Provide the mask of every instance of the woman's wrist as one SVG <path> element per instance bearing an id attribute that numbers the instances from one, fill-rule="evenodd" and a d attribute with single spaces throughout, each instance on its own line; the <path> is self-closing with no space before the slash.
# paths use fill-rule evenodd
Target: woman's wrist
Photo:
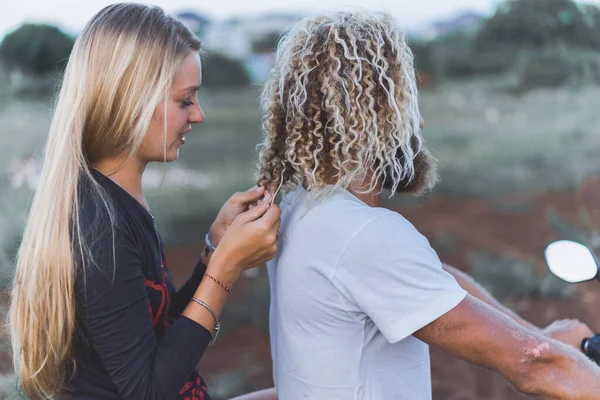
<path id="1" fill-rule="evenodd" d="M 239 278 L 241 274 L 240 269 L 234 261 L 222 256 L 218 249 L 211 255 L 207 268 L 206 274 L 210 275 L 230 288 L 232 287 Z"/>
<path id="2" fill-rule="evenodd" d="M 211 227 L 208 234 L 211 242 L 213 246 L 217 247 L 221 240 L 226 230 L 226 228 L 224 229 L 219 225 L 215 222 Z"/>
<path id="3" fill-rule="evenodd" d="M 205 244 L 201 254 L 201 260 L 204 265 L 207 266 L 209 265 L 213 251 L 209 246 Z"/>
<path id="4" fill-rule="evenodd" d="M 203 279 L 193 295 L 193 298 L 206 304 L 208 308 L 192 299 L 181 315 L 193 320 L 201 325 L 209 331 L 214 339 L 215 335 L 215 329 L 223 307 L 227 299 L 228 295 L 227 291 L 217 285 L 209 279 Z"/>
<path id="5" fill-rule="evenodd" d="M 217 245 L 220 241 L 223 235 L 223 234 L 215 232 L 220 231 L 216 228 L 214 223 L 213 226 L 206 234 L 204 238 L 205 244 L 202 252 L 201 259 L 204 265 L 208 265 L 210 261 L 212 255 L 215 250 Z"/>

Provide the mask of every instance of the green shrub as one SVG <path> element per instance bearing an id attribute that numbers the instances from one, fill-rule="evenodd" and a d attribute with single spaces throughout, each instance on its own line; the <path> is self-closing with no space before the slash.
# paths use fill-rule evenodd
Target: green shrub
<path id="1" fill-rule="evenodd" d="M 10 94 L 11 94 L 11 90 L 9 82 L 9 74 L 5 69 L 0 67 L 0 108 L 8 102 Z"/>
<path id="2" fill-rule="evenodd" d="M 410 40 L 408 43 L 411 50 L 413 54 L 415 67 L 419 71 L 429 73 L 435 73 L 434 69 L 432 53 L 433 47 L 433 42 L 429 41 L 414 40 Z"/>
<path id="3" fill-rule="evenodd" d="M 59 89 L 61 87 L 59 86 L 62 75 L 58 73 L 49 73 L 38 76 L 26 76 L 18 83 L 14 84 L 11 90 L 14 95 L 20 98 L 50 99 Z"/>
<path id="4" fill-rule="evenodd" d="M 74 39 L 64 33 L 54 26 L 42 24 L 23 24 L 22 26 L 7 35 L 0 45 L 0 61 L 10 70 L 17 70 L 25 74 L 34 75 L 43 75 L 61 70 L 65 67 L 74 43 Z"/>
<path id="5" fill-rule="evenodd" d="M 578 217 L 576 223 L 569 221 L 554 208 L 550 208 L 546 213 L 546 219 L 551 227 L 554 229 L 560 239 L 565 240 L 570 240 L 581 243 L 589 247 L 596 252 L 600 251 L 600 235 L 594 227 L 592 221 L 590 210 L 584 208 L 578 209 Z"/>
<path id="6" fill-rule="evenodd" d="M 537 88 L 552 88 L 562 86 L 566 84 L 577 85 L 596 84 L 600 83 L 600 54 L 593 51 L 573 48 L 561 45 L 523 51 L 516 63 L 515 68 L 519 88 L 525 90 Z"/>
<path id="7" fill-rule="evenodd" d="M 473 50 L 470 59 L 473 65 L 472 68 L 474 75 L 487 75 L 502 74 L 510 70 L 518 58 L 520 52 L 516 46 L 508 45 L 499 45 L 491 48 Z"/>
<path id="8" fill-rule="evenodd" d="M 498 7 L 496 13 L 484 22 L 479 30 L 474 32 L 459 32 L 442 37 L 430 42 L 411 42 L 417 67 L 421 71 L 433 73 L 439 78 L 463 78 L 482 75 L 495 75 L 513 72 L 519 77 L 519 85 L 524 85 L 521 89 L 540 87 L 556 87 L 568 83 L 599 83 L 598 56 L 593 52 L 600 49 L 600 8 L 593 6 L 579 6 L 571 0 L 507 0 Z"/>
<path id="9" fill-rule="evenodd" d="M 572 0 L 507 0 L 497 8 L 496 13 L 483 24 L 475 40 L 475 46 L 479 49 L 491 46 L 508 44 L 523 47 L 542 47 L 559 43 L 565 43 L 584 48 L 598 48 L 598 41 L 594 25 L 596 18 L 591 22 L 586 17 L 579 6 Z"/>
<path id="10" fill-rule="evenodd" d="M 460 78 L 472 76 L 476 73 L 474 63 L 471 57 L 471 50 L 468 48 L 457 48 L 452 51 L 441 50 L 441 51 L 437 53 L 435 59 L 439 66 L 437 69 L 438 75 L 440 72 L 442 76 L 448 78 Z"/>
<path id="11" fill-rule="evenodd" d="M 540 298 L 558 299 L 566 297 L 573 293 L 573 287 L 561 281 L 549 272 L 539 276 L 534 265 L 519 259 L 504 256 L 484 251 L 475 251 L 468 255 L 473 278 L 491 291 L 495 297 L 502 301 L 533 297 Z"/>
<path id="12" fill-rule="evenodd" d="M 463 77 L 473 75 L 472 61 L 471 57 L 472 53 L 472 35 L 463 32 L 443 37 L 437 39 L 429 45 L 429 55 L 433 73 L 437 76 L 442 78 L 455 77 Z"/>
<path id="13" fill-rule="evenodd" d="M 457 33 L 426 44 L 420 43 L 413 44 L 417 69 L 433 73 L 444 78 L 461 78 L 481 75 L 502 74 L 509 70 L 513 65 L 519 53 L 519 47 L 507 44 L 500 45 L 478 49 L 473 44 L 474 38 L 472 34 L 466 33 Z"/>
<path id="14" fill-rule="evenodd" d="M 0 214 L 0 289 L 6 289 L 10 282 L 14 273 L 15 264 L 14 264 L 21 238 L 23 228 L 25 224 L 31 197 L 31 193 L 26 189 L 20 189 L 16 190 L 5 187 L 0 198 L 0 206 L 2 210 Z"/>
<path id="15" fill-rule="evenodd" d="M 14 372 L 6 375 L 0 376 L 0 400 L 10 400 L 27 399 L 22 392 L 17 378 Z M 8 351 L 8 342 L 2 346 Z"/>
<path id="16" fill-rule="evenodd" d="M 251 47 L 254 53 L 269 52 L 273 52 L 276 48 L 279 41 L 281 37 L 281 34 L 275 33 L 271 33 L 252 41 Z"/>
<path id="17" fill-rule="evenodd" d="M 209 88 L 227 88 L 244 86 L 250 84 L 250 79 L 248 73 L 242 64 L 238 61 L 221 54 L 212 52 L 206 54 L 203 58 L 203 85 Z"/>

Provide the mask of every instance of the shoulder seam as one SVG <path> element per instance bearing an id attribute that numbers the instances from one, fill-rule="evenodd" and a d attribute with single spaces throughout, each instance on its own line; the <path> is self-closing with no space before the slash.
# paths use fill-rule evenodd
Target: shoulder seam
<path id="1" fill-rule="evenodd" d="M 333 279 L 334 275 L 335 275 L 340 264 L 341 260 L 345 254 L 349 246 L 358 235 L 368 226 L 377 220 L 386 215 L 391 211 L 386 209 L 378 215 L 365 222 L 356 232 L 355 232 L 347 242 L 344 247 L 328 279 Z"/>

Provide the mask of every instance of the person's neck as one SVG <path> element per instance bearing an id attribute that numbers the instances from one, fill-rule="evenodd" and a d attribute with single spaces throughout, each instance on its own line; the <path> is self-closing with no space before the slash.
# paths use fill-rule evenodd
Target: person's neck
<path id="1" fill-rule="evenodd" d="M 354 187 L 348 188 L 347 191 L 369 206 L 372 207 L 381 207 L 381 194 L 382 185 L 380 184 L 376 185 L 372 190 L 366 191 L 369 187 L 371 182 L 372 174 L 367 174 L 364 179 L 360 182 Z M 302 185 L 306 191 L 309 189 L 305 180 Z M 333 181 L 329 181 L 329 184 L 333 185 L 336 183 Z"/>
<path id="2" fill-rule="evenodd" d="M 355 187 L 350 188 L 347 190 L 360 200 L 371 207 L 381 207 L 381 184 L 376 185 L 372 190 L 365 192 L 369 187 L 372 179 L 372 174 L 367 174 L 363 180 Z"/>
<path id="3" fill-rule="evenodd" d="M 381 207 L 381 197 L 379 191 L 377 190 L 365 193 L 360 193 L 355 190 L 351 188 L 347 190 L 360 200 L 371 207 Z"/>
<path id="4" fill-rule="evenodd" d="M 142 176 L 147 164 L 141 162 L 134 157 L 117 157 L 119 158 L 104 159 L 94 164 L 94 168 L 107 177 L 112 180 L 136 199 L 145 207 L 149 208 L 145 200 L 142 187 Z"/>
<path id="5" fill-rule="evenodd" d="M 353 194 L 354 196 L 367 205 L 371 207 L 381 207 L 381 197 L 379 193 L 357 193 L 353 190 L 349 190 L 349 192 Z"/>

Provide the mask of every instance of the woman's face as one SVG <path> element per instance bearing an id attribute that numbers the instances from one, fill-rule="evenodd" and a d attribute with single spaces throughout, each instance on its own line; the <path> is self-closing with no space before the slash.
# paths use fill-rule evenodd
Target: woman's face
<path id="1" fill-rule="evenodd" d="M 175 161 L 178 157 L 179 147 L 185 143 L 185 136 L 192 128 L 192 124 L 201 123 L 204 119 L 204 114 L 198 103 L 197 94 L 201 80 L 201 67 L 200 58 L 198 52 L 192 52 L 185 59 L 176 76 L 167 98 L 166 123 L 166 137 L 164 124 L 165 118 L 165 104 L 163 100 L 155 109 L 149 129 L 138 153 L 139 160 L 144 164 L 153 161 Z"/>

